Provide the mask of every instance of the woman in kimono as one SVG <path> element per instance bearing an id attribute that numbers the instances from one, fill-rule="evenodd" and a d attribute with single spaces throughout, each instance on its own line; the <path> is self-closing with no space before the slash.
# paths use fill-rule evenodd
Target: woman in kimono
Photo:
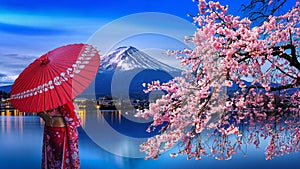
<path id="1" fill-rule="evenodd" d="M 39 113 L 40 117 L 45 121 L 44 134 L 43 140 L 42 155 L 42 169 L 79 169 L 80 165 L 78 145 L 78 133 L 77 129 L 80 125 L 80 120 L 72 101 L 51 110 Z"/>

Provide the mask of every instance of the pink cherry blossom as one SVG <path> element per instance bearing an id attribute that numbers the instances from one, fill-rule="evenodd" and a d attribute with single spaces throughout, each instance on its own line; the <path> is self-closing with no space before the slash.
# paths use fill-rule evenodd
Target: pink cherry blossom
<path id="1" fill-rule="evenodd" d="M 256 148 L 260 148 L 262 140 L 268 140 L 268 144 L 265 148 L 266 160 L 270 160 L 278 156 L 300 150 L 300 124 L 299 120 L 300 102 L 300 61 L 296 58 L 299 56 L 300 40 L 299 14 L 300 9 L 298 0 L 295 5 L 288 13 L 278 16 L 270 16 L 262 25 L 256 26 L 247 18 L 227 14 L 228 7 L 212 1 L 198 0 L 199 15 L 193 17 L 196 27 L 194 35 L 186 35 L 185 40 L 194 44 L 194 48 L 166 52 L 178 58 L 185 69 L 184 76 L 175 78 L 166 83 L 155 81 L 149 84 L 143 84 L 144 87 L 148 87 L 145 92 L 156 90 L 164 90 L 167 94 L 149 105 L 149 109 L 139 110 L 135 117 L 152 118 L 153 122 L 146 131 L 152 132 L 157 126 L 162 127 L 158 135 L 150 138 L 141 145 L 141 151 L 147 153 L 145 159 L 157 159 L 161 154 L 175 145 L 179 146 L 179 151 L 169 154 L 172 158 L 186 154 L 188 159 L 200 160 L 207 155 L 219 160 L 229 160 L 237 153 L 243 153 L 248 144 L 253 144 Z M 270 0 L 268 4 L 274 3 Z"/>

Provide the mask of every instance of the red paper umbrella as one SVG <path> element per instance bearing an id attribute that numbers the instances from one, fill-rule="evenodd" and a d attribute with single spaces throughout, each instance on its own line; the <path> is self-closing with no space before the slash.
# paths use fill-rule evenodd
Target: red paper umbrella
<path id="1" fill-rule="evenodd" d="M 64 46 L 55 49 L 43 55 L 30 64 L 19 76 L 15 81 L 12 87 L 11 94 L 11 104 L 17 109 L 24 112 L 39 112 L 52 109 L 64 104 L 71 100 L 81 93 L 94 79 L 99 67 L 100 61 L 100 57 L 97 50 L 93 46 L 85 44 L 74 44 L 70 45 Z"/>

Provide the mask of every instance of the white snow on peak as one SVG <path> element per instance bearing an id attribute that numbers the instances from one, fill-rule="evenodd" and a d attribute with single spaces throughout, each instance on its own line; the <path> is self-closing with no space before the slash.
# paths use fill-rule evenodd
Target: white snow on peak
<path id="1" fill-rule="evenodd" d="M 100 69 L 103 70 L 113 71 L 116 70 L 124 71 L 136 69 L 143 69 L 162 70 L 168 72 L 179 72 L 180 70 L 173 67 L 167 65 L 153 58 L 147 54 L 131 46 L 123 46 L 125 47 L 120 47 L 109 53 L 105 55 L 101 58 Z"/>

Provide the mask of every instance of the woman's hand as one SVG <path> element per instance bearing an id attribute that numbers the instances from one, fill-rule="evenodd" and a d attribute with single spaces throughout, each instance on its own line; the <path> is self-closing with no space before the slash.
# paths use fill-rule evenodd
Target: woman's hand
<path id="1" fill-rule="evenodd" d="M 44 121 L 48 121 L 51 120 L 51 116 L 45 111 L 43 112 L 38 113 L 38 114 Z"/>

